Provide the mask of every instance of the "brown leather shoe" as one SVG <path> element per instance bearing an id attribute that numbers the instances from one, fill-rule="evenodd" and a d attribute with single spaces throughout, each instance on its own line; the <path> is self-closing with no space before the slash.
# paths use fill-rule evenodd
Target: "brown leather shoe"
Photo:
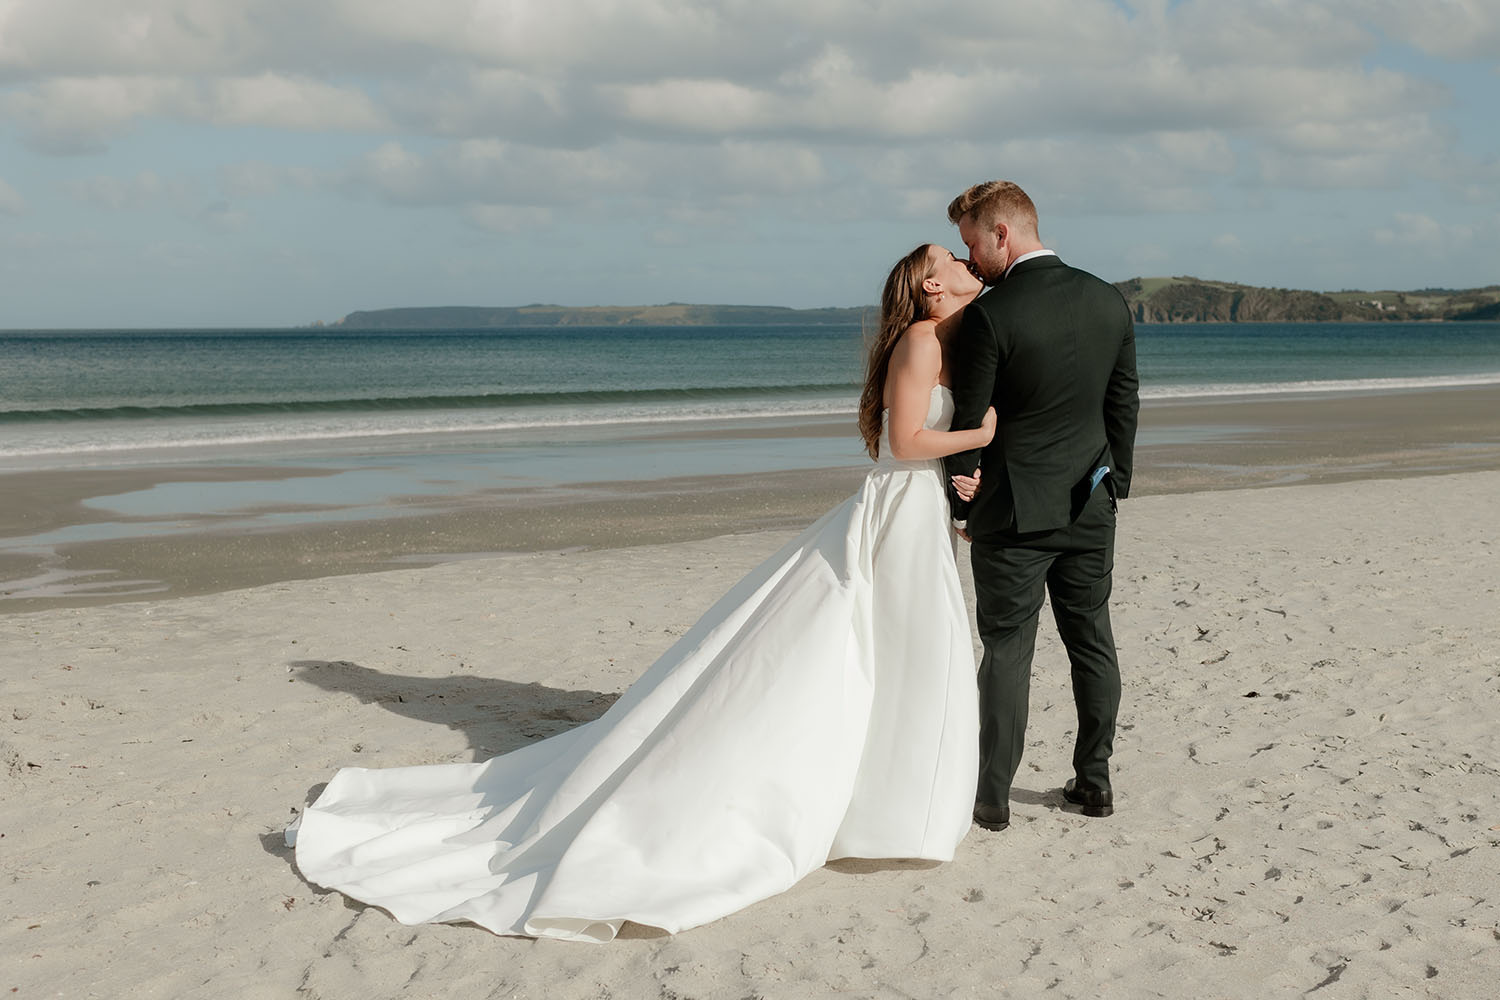
<path id="1" fill-rule="evenodd" d="M 1010 806 L 993 806 L 976 802 L 973 812 L 973 819 L 982 828 L 993 831 L 1001 831 L 1009 827 L 1010 817 Z"/>
<path id="2" fill-rule="evenodd" d="M 1092 789 L 1078 786 L 1076 779 L 1069 779 L 1062 790 L 1064 800 L 1070 804 L 1079 806 L 1083 815 L 1093 817 L 1106 817 L 1113 814 L 1112 791 L 1107 789 Z"/>

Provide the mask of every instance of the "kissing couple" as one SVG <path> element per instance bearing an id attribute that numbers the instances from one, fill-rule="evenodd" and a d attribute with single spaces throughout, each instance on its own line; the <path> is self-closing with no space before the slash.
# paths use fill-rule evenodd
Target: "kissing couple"
<path id="1" fill-rule="evenodd" d="M 859 429 L 874 464 L 860 489 L 736 584 L 596 720 L 481 763 L 340 770 L 286 833 L 304 878 L 387 910 L 402 923 L 468 921 L 498 933 L 608 942 L 627 920 L 675 932 L 706 923 L 785 890 L 832 858 L 950 859 L 972 824 L 1003 831 L 1010 821 L 1009 794 L 1023 751 L 1032 656 L 1045 593 L 1068 654 L 1078 718 L 1072 771 L 1061 797 L 1092 817 L 1114 809 L 1109 769 L 1121 681 L 1109 618 L 1116 500 L 1128 494 L 1138 403 L 1133 327 L 1128 307 L 1112 285 L 1067 265 L 1041 243 L 1034 203 L 1015 183 L 994 180 L 968 189 L 948 206 L 968 259 L 929 243 L 896 262 L 886 282 L 859 409 Z M 956 534 L 969 539 L 983 656 L 977 666 L 956 564 Z"/>

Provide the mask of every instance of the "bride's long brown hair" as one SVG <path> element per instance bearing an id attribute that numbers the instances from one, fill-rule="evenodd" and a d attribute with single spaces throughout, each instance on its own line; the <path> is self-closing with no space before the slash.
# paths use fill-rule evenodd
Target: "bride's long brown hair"
<path id="1" fill-rule="evenodd" d="M 859 405 L 859 429 L 871 459 L 878 459 L 885 388 L 891 355 L 902 334 L 913 324 L 927 315 L 928 302 L 921 283 L 931 274 L 930 251 L 932 244 L 921 244 L 895 264 L 887 278 L 882 295 L 878 330 L 869 347 L 865 381 Z"/>

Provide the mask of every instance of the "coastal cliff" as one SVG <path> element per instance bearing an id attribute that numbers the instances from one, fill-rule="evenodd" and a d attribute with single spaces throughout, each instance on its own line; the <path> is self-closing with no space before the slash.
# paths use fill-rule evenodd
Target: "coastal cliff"
<path id="1" fill-rule="evenodd" d="M 1267 288 L 1187 277 L 1136 278 L 1114 284 L 1129 303 L 1137 323 L 1233 322 L 1404 321 L 1439 320 L 1500 320 L 1500 286 L 1464 290 L 1428 289 L 1413 291 L 1344 291 L 1328 293 L 1280 288 Z"/>

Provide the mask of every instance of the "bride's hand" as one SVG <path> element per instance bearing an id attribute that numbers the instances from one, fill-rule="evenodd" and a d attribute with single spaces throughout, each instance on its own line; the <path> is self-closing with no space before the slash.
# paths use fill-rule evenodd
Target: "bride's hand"
<path id="1" fill-rule="evenodd" d="M 984 443 L 987 444 L 993 440 L 997 424 L 997 415 L 993 406 L 987 409 L 981 421 L 980 429 L 984 434 Z"/>
<path id="2" fill-rule="evenodd" d="M 973 477 L 957 475 L 950 477 L 956 492 L 963 501 L 970 501 L 977 494 L 982 470 L 976 469 Z"/>

